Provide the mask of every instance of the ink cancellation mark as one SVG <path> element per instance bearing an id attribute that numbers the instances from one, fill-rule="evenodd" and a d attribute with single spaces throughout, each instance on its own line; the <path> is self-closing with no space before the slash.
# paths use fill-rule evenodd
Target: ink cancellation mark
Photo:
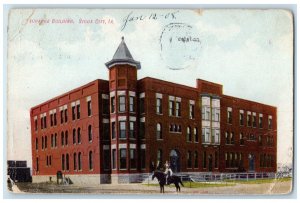
<path id="1" fill-rule="evenodd" d="M 170 23 L 164 27 L 160 37 L 160 41 L 161 55 L 162 58 L 170 69 L 177 70 L 188 68 L 194 60 L 195 61 L 199 57 L 201 48 L 201 41 L 199 32 L 194 28 L 190 25 L 183 23 Z"/>

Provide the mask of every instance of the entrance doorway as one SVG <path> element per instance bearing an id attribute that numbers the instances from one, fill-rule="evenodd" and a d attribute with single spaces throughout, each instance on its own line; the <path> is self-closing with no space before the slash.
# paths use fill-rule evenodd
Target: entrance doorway
<path id="1" fill-rule="evenodd" d="M 250 172 L 255 171 L 255 156 L 253 154 L 249 154 L 248 156 L 249 162 L 249 170 Z"/>
<path id="2" fill-rule="evenodd" d="M 178 150 L 173 149 L 172 151 L 171 149 L 170 156 L 170 166 L 173 172 L 175 173 L 180 172 L 180 155 L 178 151 Z"/>
<path id="3" fill-rule="evenodd" d="M 212 171 L 212 155 L 210 154 L 208 158 L 209 165 L 208 166 L 208 170 L 211 171 Z"/>

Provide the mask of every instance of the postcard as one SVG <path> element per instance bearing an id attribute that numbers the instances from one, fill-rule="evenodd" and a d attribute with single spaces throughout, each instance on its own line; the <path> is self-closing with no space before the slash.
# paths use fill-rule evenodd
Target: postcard
<path id="1" fill-rule="evenodd" d="M 293 56 L 294 52 L 293 39 L 294 29 L 292 12 L 284 9 L 51 9 L 28 9 L 10 9 L 8 18 L 7 99 L 8 114 L 7 129 L 7 187 L 10 192 L 31 194 L 42 193 L 141 194 L 246 195 L 268 195 L 289 194 L 293 188 Z"/>

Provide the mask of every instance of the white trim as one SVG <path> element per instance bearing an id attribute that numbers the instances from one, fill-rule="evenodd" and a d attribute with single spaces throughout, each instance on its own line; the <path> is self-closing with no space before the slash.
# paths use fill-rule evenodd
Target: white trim
<path id="1" fill-rule="evenodd" d="M 109 123 L 109 119 L 103 119 L 103 121 L 101 122 L 105 123 Z"/>
<path id="2" fill-rule="evenodd" d="M 136 144 L 130 144 L 130 149 L 136 149 Z"/>
<path id="3" fill-rule="evenodd" d="M 252 115 L 255 116 L 256 116 L 256 112 L 253 112 Z"/>
<path id="4" fill-rule="evenodd" d="M 49 113 L 51 115 L 53 111 L 54 110 L 50 110 Z"/>
<path id="5" fill-rule="evenodd" d="M 119 144 L 119 149 L 127 149 L 127 144 Z"/>
<path id="6" fill-rule="evenodd" d="M 56 109 L 53 109 L 53 113 L 56 113 Z"/>
<path id="7" fill-rule="evenodd" d="M 145 96 L 145 92 L 139 94 L 139 98 L 144 98 Z"/>
<path id="8" fill-rule="evenodd" d="M 272 119 L 272 115 L 269 115 L 268 118 L 271 119 Z"/>
<path id="9" fill-rule="evenodd" d="M 75 102 L 71 102 L 71 106 L 74 107 L 75 106 Z"/>
<path id="10" fill-rule="evenodd" d="M 66 104 L 63 106 L 64 110 L 67 109 L 67 104 Z"/>
<path id="11" fill-rule="evenodd" d="M 89 102 L 87 101 L 91 101 L 91 96 L 87 96 L 89 97 L 86 97 L 86 101 Z"/>
<path id="12" fill-rule="evenodd" d="M 43 118 L 43 114 L 44 113 L 40 114 L 40 118 Z"/>
<path id="13" fill-rule="evenodd" d="M 46 112 L 42 114 L 44 115 L 43 116 L 45 117 L 46 116 Z"/>
<path id="14" fill-rule="evenodd" d="M 173 96 L 169 96 L 169 100 L 172 101 L 176 100 L 175 99 L 175 97 Z"/>
<path id="15" fill-rule="evenodd" d="M 102 94 L 102 99 L 109 99 L 109 95 L 107 94 Z"/>
<path id="16" fill-rule="evenodd" d="M 227 111 L 232 112 L 232 107 L 227 107 Z"/>
<path id="17" fill-rule="evenodd" d="M 247 115 L 251 115 L 251 111 L 247 111 Z"/>
<path id="18" fill-rule="evenodd" d="M 115 95 L 115 91 L 111 91 L 113 92 L 110 92 L 110 97 L 114 97 Z"/>
<path id="19" fill-rule="evenodd" d="M 115 122 L 116 121 L 115 117 L 110 119 L 111 122 Z"/>
<path id="20" fill-rule="evenodd" d="M 263 113 L 262 115 L 260 112 L 259 117 L 263 117 Z"/>
<path id="21" fill-rule="evenodd" d="M 136 121 L 136 117 L 130 116 L 129 119 L 131 121 Z"/>
<path id="22" fill-rule="evenodd" d="M 117 91 L 117 95 L 120 96 L 126 96 L 126 91 L 124 90 L 120 91 Z"/>
<path id="23" fill-rule="evenodd" d="M 118 116 L 118 121 L 126 121 L 127 120 L 126 116 Z"/>
<path id="24" fill-rule="evenodd" d="M 143 118 L 140 118 L 140 122 L 145 122 L 145 117 L 141 117 Z"/>
<path id="25" fill-rule="evenodd" d="M 176 97 L 175 100 L 179 102 L 181 102 L 181 98 L 180 97 Z"/>
<path id="26" fill-rule="evenodd" d="M 109 145 L 103 145 L 103 150 L 109 150 Z"/>
<path id="27" fill-rule="evenodd" d="M 37 120 L 37 116 L 34 116 L 34 120 Z"/>
<path id="28" fill-rule="evenodd" d="M 63 106 L 61 106 L 60 108 L 59 106 L 59 111 L 62 111 L 63 110 Z"/>
<path id="29" fill-rule="evenodd" d="M 194 105 L 195 105 L 195 100 L 189 100 L 189 104 Z"/>
<path id="30" fill-rule="evenodd" d="M 131 96 L 135 97 L 136 95 L 137 94 L 133 91 L 129 91 L 129 96 Z"/>
<path id="31" fill-rule="evenodd" d="M 77 100 L 76 103 L 76 105 L 79 105 L 80 104 L 80 100 Z"/>
<path id="32" fill-rule="evenodd" d="M 116 149 L 116 144 L 112 144 L 111 147 L 111 149 Z"/>
<path id="33" fill-rule="evenodd" d="M 140 147 L 142 149 L 146 149 L 146 144 L 141 144 Z"/>
<path id="34" fill-rule="evenodd" d="M 156 93 L 156 98 L 158 98 L 162 99 L 163 97 L 164 96 L 160 93 Z"/>
<path id="35" fill-rule="evenodd" d="M 239 112 L 243 114 L 244 114 L 244 110 L 240 110 Z"/>
<path id="36" fill-rule="evenodd" d="M 130 65 L 135 67 L 138 68 L 136 64 L 132 63 L 128 63 L 127 61 L 127 63 L 120 62 L 116 63 L 113 63 L 109 66 L 107 67 L 110 68 L 116 65 Z"/>

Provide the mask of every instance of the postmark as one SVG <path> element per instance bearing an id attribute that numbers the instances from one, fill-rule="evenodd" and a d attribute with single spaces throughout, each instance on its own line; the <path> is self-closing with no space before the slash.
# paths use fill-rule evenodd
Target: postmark
<path id="1" fill-rule="evenodd" d="M 161 57 L 166 64 L 169 69 L 176 70 L 184 69 L 189 67 L 192 62 L 196 60 L 199 56 L 201 51 L 201 47 L 202 45 L 200 33 L 192 26 L 188 24 L 184 23 L 170 23 L 164 27 L 160 37 L 160 45 Z"/>

